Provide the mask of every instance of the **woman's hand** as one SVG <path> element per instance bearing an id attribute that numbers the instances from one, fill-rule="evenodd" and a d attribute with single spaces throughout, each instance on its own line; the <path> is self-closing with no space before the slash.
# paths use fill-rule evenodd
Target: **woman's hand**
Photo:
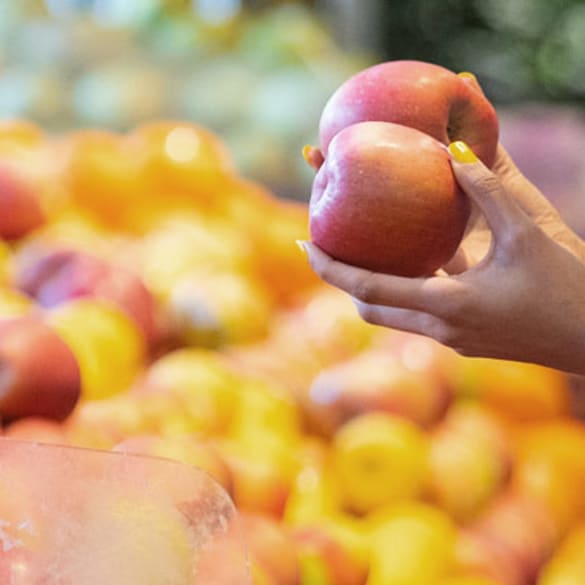
<path id="1" fill-rule="evenodd" d="M 483 216 L 476 228 L 469 233 L 455 257 L 444 268 L 445 274 L 422 278 L 408 278 L 375 273 L 338 262 L 310 243 L 304 243 L 312 267 L 321 278 L 351 295 L 362 317 L 371 323 L 428 336 L 454 349 L 462 355 L 532 362 L 579 374 L 585 374 L 585 244 L 564 223 L 557 212 L 540 192 L 520 173 L 501 147 L 493 172 L 483 165 L 464 144 L 458 142 L 450 146 L 453 170 L 462 189 L 468 194 Z"/>

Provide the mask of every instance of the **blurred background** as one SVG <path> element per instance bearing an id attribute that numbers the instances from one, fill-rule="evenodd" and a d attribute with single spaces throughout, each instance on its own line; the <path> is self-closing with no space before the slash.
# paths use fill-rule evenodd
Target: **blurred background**
<path id="1" fill-rule="evenodd" d="M 330 94 L 351 74 L 377 61 L 393 59 L 419 59 L 441 64 L 456 71 L 467 70 L 474 72 L 501 115 L 503 140 L 520 165 L 563 210 L 575 229 L 583 231 L 585 180 L 585 127 L 582 102 L 585 95 L 585 3 L 578 0 L 319 0 L 299 2 L 257 0 L 0 0 L 0 118 L 25 117 L 54 132 L 93 126 L 123 131 L 149 119 L 169 118 L 194 121 L 216 131 L 229 146 L 243 174 L 268 186 L 279 196 L 303 200 L 309 197 L 312 175 L 299 154 L 303 144 L 315 142 L 320 111 Z"/>

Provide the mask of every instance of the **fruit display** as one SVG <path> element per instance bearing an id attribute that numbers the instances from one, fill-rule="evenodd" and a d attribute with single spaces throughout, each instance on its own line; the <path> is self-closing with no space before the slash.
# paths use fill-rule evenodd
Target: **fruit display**
<path id="1" fill-rule="evenodd" d="M 281 199 L 241 175 L 221 139 L 209 130 L 187 122 L 159 120 L 119 133 L 83 130 L 49 135 L 25 121 L 0 122 L 0 206 L 22 196 L 21 209 L 34 211 L 11 216 L 9 202 L 0 211 L 7 226 L 0 253 L 0 374 L 1 460 L 8 465 L 12 441 L 45 442 L 123 454 L 173 459 L 199 468 L 239 511 L 253 585 L 561 585 L 582 578 L 585 471 L 585 425 L 572 414 L 570 381 L 565 374 L 536 365 L 463 357 L 427 338 L 375 327 L 361 320 L 348 296 L 317 279 L 294 240 L 309 238 L 309 206 Z M 115 488 L 89 490 L 115 517 L 116 536 L 106 547 L 125 570 L 140 564 L 140 550 L 173 566 L 172 581 L 145 569 L 139 574 L 147 583 L 182 582 L 188 570 L 183 517 L 151 510 L 143 499 L 125 500 Z M 41 537 L 8 550 L 6 536 L 19 528 L 20 511 L 37 509 L 27 498 L 43 498 L 43 482 L 34 465 L 23 465 L 36 491 L 15 494 L 0 475 L 0 575 L 31 570 L 27 549 L 42 557 L 54 549 Z M 94 552 L 107 535 L 102 516 L 90 507 L 83 518 L 94 537 L 74 543 L 86 572 L 102 570 Z M 229 554 L 221 550 L 204 564 L 211 574 L 230 570 Z M 60 478 L 63 495 L 47 484 L 61 511 L 71 503 L 66 476 Z M 130 544 L 132 558 L 124 559 L 116 549 Z M 199 518 L 197 506 L 186 511 L 188 518 Z M 143 512 L 156 521 L 147 530 Z M 221 583 L 242 582 L 227 575 Z"/>

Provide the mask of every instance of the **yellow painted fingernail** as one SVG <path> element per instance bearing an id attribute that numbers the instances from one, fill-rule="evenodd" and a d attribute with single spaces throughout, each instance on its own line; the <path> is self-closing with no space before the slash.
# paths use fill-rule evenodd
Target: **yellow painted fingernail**
<path id="1" fill-rule="evenodd" d="M 477 80 L 476 76 L 472 73 L 467 71 L 464 71 L 457 74 L 459 75 L 457 76 L 469 78 L 475 80 Z"/>
<path id="2" fill-rule="evenodd" d="M 302 152 L 303 158 L 304 156 L 305 161 L 311 164 L 310 155 L 313 148 L 312 146 L 307 144 L 303 147 Z"/>
<path id="3" fill-rule="evenodd" d="M 478 162 L 478 158 L 468 146 L 465 142 L 461 141 L 456 141 L 449 144 L 448 148 L 450 153 L 454 160 L 460 163 L 474 163 Z"/>
<path id="4" fill-rule="evenodd" d="M 305 243 L 303 240 L 295 240 L 295 242 L 298 247 L 304 255 L 307 255 L 307 251 Z"/>

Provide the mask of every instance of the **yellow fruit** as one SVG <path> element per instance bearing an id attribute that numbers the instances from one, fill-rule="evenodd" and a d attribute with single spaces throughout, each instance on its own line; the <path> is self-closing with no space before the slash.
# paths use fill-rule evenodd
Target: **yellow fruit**
<path id="1" fill-rule="evenodd" d="M 367 585 L 428 585 L 437 582 L 446 576 L 453 560 L 456 535 L 455 527 L 447 515 L 439 509 L 421 504 L 407 504 L 391 510 L 384 519 L 379 521 L 372 534 L 372 550 L 371 565 Z"/>
<path id="2" fill-rule="evenodd" d="M 60 305 L 49 313 L 48 322 L 71 348 L 79 363 L 82 382 L 82 398 L 86 400 L 104 399 L 126 390 L 137 374 L 144 367 L 145 345 L 143 338 L 133 323 L 124 313 L 105 302 L 89 299 L 80 299 Z"/>
<path id="3" fill-rule="evenodd" d="M 428 472 L 428 441 L 423 432 L 411 422 L 389 414 L 381 413 L 368 413 L 350 421 L 339 429 L 334 437 L 332 447 L 332 462 L 340 487 L 344 504 L 349 510 L 359 513 L 367 513 L 381 506 L 418 497 L 422 492 Z"/>

